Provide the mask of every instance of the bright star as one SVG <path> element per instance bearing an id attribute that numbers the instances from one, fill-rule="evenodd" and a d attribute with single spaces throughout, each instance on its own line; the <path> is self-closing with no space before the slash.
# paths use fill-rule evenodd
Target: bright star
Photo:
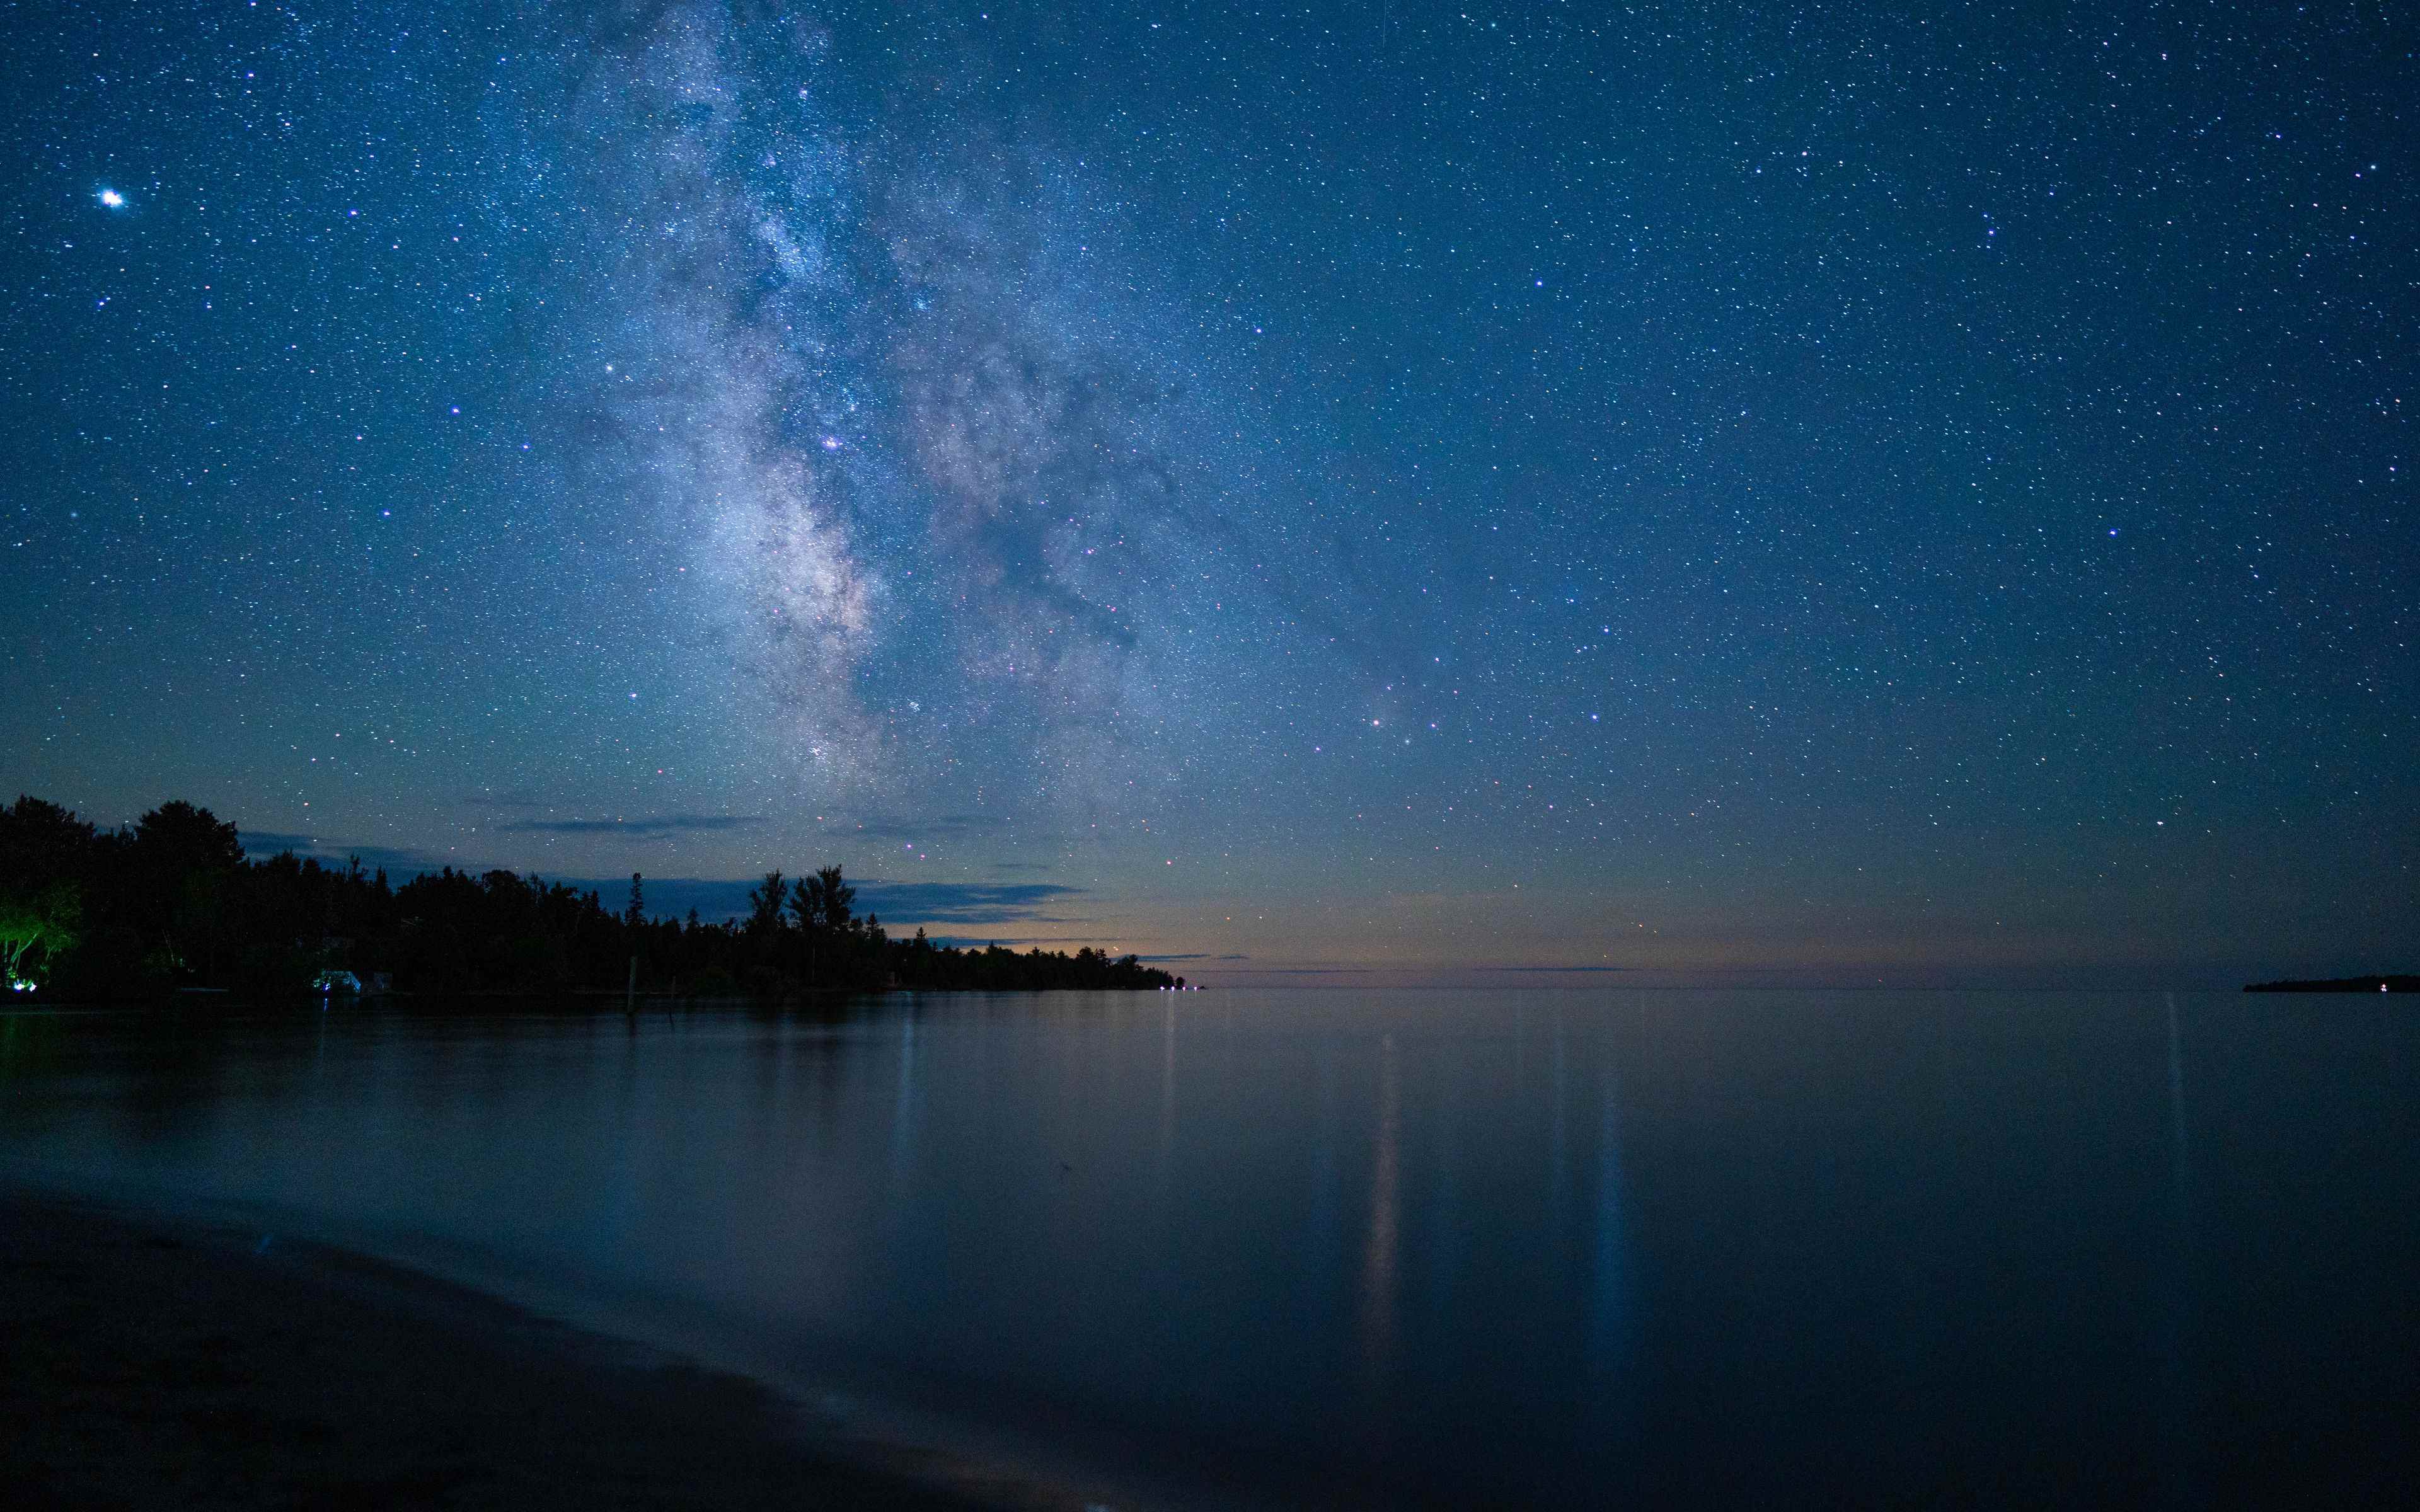
<path id="1" fill-rule="evenodd" d="M 115 209 L 123 208 L 126 202 L 122 194 L 113 189 L 103 187 L 98 193 L 99 202 L 104 207 Z"/>

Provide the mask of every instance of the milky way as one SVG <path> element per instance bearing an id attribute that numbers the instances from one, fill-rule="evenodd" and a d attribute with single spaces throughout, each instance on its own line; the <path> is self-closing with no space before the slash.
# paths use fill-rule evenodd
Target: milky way
<path id="1" fill-rule="evenodd" d="M 7 478 L 0 780 L 117 822 L 174 793 L 323 855 L 696 881 L 709 905 L 752 872 L 831 859 L 945 918 L 950 888 L 1033 888 L 1016 933 L 1270 961 L 1535 962 L 1637 968 L 1645 980 L 1996 980 L 2353 971 L 2411 934 L 2420 660 L 2412 648 L 2410 478 L 2412 62 L 2368 14 L 1968 17 L 1431 8 L 778 6 L 687 0 L 618 6 L 155 6 L 10 12 L 0 279 L 0 477 Z"/>
<path id="2" fill-rule="evenodd" d="M 554 35 L 551 67 L 495 119 L 498 145 L 535 179 L 517 213 L 560 224 L 558 364 L 542 377 L 577 393 L 580 464 L 602 495 L 645 501 L 683 557 L 680 592 L 707 602 L 696 673 L 737 678 L 750 731 L 827 804 L 897 800 L 979 762 L 990 785 L 1057 810 L 1132 816 L 1142 774 L 1166 770 L 1165 736 L 1202 717 L 1181 691 L 1198 685 L 1173 638 L 1198 598 L 1268 612 L 1218 550 L 1219 513 L 1205 503 L 1220 431 L 1179 396 L 1201 378 L 1172 332 L 1196 320 L 1172 300 L 1152 308 L 1122 257 L 1117 208 L 1081 166 L 933 111 L 887 110 L 845 125 L 825 102 L 832 40 L 813 22 L 733 16 L 717 6 L 672 6 Z M 560 89 L 561 111 L 530 111 L 529 93 Z"/>

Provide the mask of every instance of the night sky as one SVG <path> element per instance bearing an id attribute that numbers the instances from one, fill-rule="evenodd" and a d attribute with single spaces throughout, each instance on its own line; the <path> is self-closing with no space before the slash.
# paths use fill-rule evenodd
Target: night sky
<path id="1" fill-rule="evenodd" d="M 1309 966 L 1623 968 L 1616 982 L 2231 983 L 2248 974 L 2420 968 L 2420 680 L 2410 409 L 2420 359 L 2420 30 L 2407 6 L 1915 7 L 999 5 L 39 4 L 0 9 L 0 782 L 113 824 L 181 795 L 239 823 L 252 850 L 536 872 L 721 913 L 752 873 L 839 861 L 889 925 L 970 940 L 1097 942 L 1236 983 Z"/>

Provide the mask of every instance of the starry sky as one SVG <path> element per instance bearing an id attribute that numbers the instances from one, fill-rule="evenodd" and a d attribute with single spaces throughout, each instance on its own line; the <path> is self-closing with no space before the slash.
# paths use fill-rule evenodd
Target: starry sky
<path id="1" fill-rule="evenodd" d="M 264 850 L 649 881 L 659 908 L 737 906 L 737 878 L 839 861 L 889 924 L 960 939 L 1104 943 L 1220 981 L 1526 979 L 1693 982 L 2230 984 L 2248 973 L 2412 968 L 2420 941 L 2420 687 L 2409 413 L 2420 352 L 2420 85 L 2409 7 L 1020 4 L 41 4 L 0 7 L 8 177 L 0 186 L 0 782 L 118 823 L 173 795 L 212 807 Z"/>

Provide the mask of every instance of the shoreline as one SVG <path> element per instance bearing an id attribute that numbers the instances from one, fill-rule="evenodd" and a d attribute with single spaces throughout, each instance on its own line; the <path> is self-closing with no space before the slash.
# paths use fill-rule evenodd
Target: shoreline
<path id="1" fill-rule="evenodd" d="M 958 1509 L 1082 1506 L 1081 1497 L 928 1452 L 832 1436 L 770 1386 L 670 1352 L 553 1320 L 508 1301 L 396 1263 L 306 1241 L 263 1241 L 234 1227 L 10 1184 L 0 1188 L 0 1411 L 12 1426 L 12 1478 L 29 1505 L 288 1505 L 738 1508 L 814 1506 Z"/>

